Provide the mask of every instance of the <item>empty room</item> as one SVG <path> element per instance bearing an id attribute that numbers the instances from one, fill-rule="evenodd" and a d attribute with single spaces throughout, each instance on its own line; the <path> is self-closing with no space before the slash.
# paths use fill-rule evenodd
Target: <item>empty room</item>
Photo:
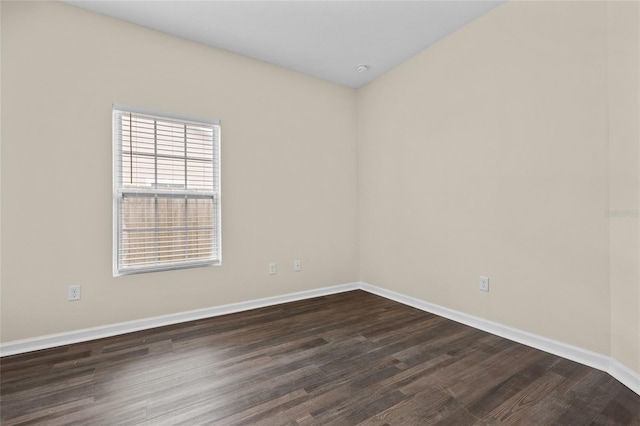
<path id="1" fill-rule="evenodd" d="M 2 425 L 511 425 L 640 425 L 640 1 L 0 1 L 0 421 Z"/>

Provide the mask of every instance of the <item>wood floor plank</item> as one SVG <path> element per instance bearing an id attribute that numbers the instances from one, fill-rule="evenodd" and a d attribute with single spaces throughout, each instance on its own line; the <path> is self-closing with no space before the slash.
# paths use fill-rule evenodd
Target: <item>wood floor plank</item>
<path id="1" fill-rule="evenodd" d="M 504 401 L 497 404 L 492 410 L 482 417 L 487 420 L 506 425 L 526 423 L 531 417 L 532 407 L 536 406 L 544 397 L 548 395 L 556 389 L 563 380 L 562 377 L 553 373 L 548 373 L 529 383 L 514 395 Z M 477 415 L 481 414 L 481 412 L 473 408 L 469 409 Z M 537 421 L 534 417 L 531 422 Z M 492 408 L 490 405 L 487 409 Z M 497 402 L 500 399 L 496 398 Z"/>
<path id="2" fill-rule="evenodd" d="M 601 425 L 640 426 L 640 397 L 612 378 L 608 374 L 362 291 L 353 291 L 174 325 L 0 359 L 0 420 L 3 425 L 176 425 L 273 426 L 344 425 L 381 426 L 444 425 Z"/>

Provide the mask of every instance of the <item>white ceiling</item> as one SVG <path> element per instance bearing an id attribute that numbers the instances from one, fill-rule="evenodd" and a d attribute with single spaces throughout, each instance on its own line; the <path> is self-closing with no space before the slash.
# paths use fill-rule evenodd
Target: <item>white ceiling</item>
<path id="1" fill-rule="evenodd" d="M 357 88 L 369 82 L 400 63 L 504 2 L 479 0 L 467 1 L 370 1 L 362 0 L 340 1 L 149 1 L 92 1 L 62 0 L 69 4 L 270 63 L 347 86 Z M 355 69 L 358 64 L 370 65 L 369 71 L 358 73 Z"/>

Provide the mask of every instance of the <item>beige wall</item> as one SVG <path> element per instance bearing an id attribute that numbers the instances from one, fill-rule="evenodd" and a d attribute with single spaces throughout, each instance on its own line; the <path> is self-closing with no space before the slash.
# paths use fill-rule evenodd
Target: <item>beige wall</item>
<path id="1" fill-rule="evenodd" d="M 2 2 L 2 338 L 4 342 L 329 286 L 357 280 L 357 184 L 355 98 L 354 90 L 57 3 Z M 162 111 L 221 119 L 222 124 L 223 266 L 112 278 L 111 107 L 114 102 Z M 66 289 L 69 284 L 82 284 L 82 301 L 67 302 Z M 278 262 L 279 272 L 274 277 L 267 274 L 268 262 Z M 302 259 L 303 271 L 293 273 L 293 260 Z"/>
<path id="2" fill-rule="evenodd" d="M 638 218 L 610 219 L 603 213 L 610 208 L 638 208 L 638 83 L 637 16 L 618 9 L 608 16 L 605 2 L 508 2 L 358 91 L 360 204 L 360 251 L 362 281 L 607 355 L 611 353 L 636 371 L 640 371 L 638 344 Z M 491 277 L 491 293 L 478 291 L 478 276 Z M 622 48 L 624 57 L 608 54 L 608 47 Z M 607 77 L 608 64 L 616 76 Z"/>
<path id="3" fill-rule="evenodd" d="M 610 356 L 640 372 L 640 229 L 638 217 L 607 217 L 604 211 L 640 208 L 640 159 L 638 118 L 638 4 L 593 2 L 509 2 L 357 91 L 59 4 L 2 2 L 2 225 L 2 342 L 363 280 L 362 281 Z M 111 272 L 111 158 L 110 107 L 114 102 L 223 120 L 223 266 L 113 278 Z M 82 302 L 66 302 L 66 288 L 70 283 L 83 285 Z M 478 291 L 478 275 L 491 277 L 491 293 Z M 267 276 L 265 267 L 271 261 L 279 263 L 279 275 Z M 291 272 L 291 262 L 299 257 L 304 262 L 301 274 Z"/>
<path id="4" fill-rule="evenodd" d="M 629 211 L 627 216 L 613 216 L 609 219 L 610 239 L 611 329 L 611 356 L 628 366 L 640 372 L 640 219 L 636 214 L 640 206 L 640 119 L 639 97 L 640 93 L 640 4 L 636 2 L 611 2 L 607 4 L 608 104 L 609 144 L 609 208 L 612 213 Z"/>

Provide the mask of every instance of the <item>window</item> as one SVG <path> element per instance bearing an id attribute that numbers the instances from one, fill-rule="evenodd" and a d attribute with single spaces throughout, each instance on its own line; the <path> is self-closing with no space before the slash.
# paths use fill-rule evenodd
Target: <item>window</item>
<path id="1" fill-rule="evenodd" d="M 218 121 L 193 119 L 170 115 L 161 115 L 130 107 L 115 105 L 113 111 L 114 175 L 113 205 L 114 211 L 114 275 L 221 264 L 220 175 L 220 127 Z"/>

